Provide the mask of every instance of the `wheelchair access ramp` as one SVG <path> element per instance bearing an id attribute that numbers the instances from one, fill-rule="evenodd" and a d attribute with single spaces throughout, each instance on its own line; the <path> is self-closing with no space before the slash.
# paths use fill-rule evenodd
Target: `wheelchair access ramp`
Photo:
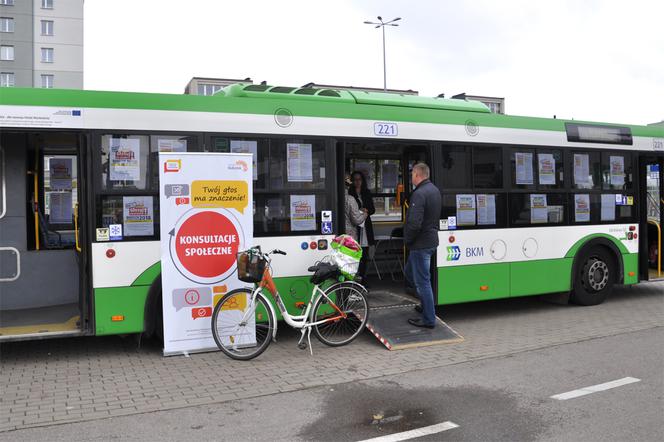
<path id="1" fill-rule="evenodd" d="M 368 330 L 389 350 L 395 350 L 461 342 L 465 339 L 439 318 L 436 318 L 436 327 L 432 329 L 416 327 L 409 324 L 406 320 L 419 316 L 413 309 L 417 304 L 413 297 L 384 290 L 378 290 L 369 292 L 370 315 L 367 324 Z"/>

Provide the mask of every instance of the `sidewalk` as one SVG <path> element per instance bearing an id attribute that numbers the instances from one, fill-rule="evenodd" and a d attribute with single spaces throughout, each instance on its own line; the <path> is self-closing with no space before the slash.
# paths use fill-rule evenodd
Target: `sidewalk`
<path id="1" fill-rule="evenodd" d="M 312 340 L 314 357 L 296 347 L 297 336 L 283 324 L 276 342 L 258 359 L 248 362 L 233 361 L 218 353 L 197 354 L 190 357 L 162 357 L 160 348 L 151 342 L 138 349 L 134 338 L 97 337 L 9 343 L 0 347 L 0 431 L 65 422 L 70 422 L 207 404 L 401 373 L 446 365 L 656 327 L 664 326 L 664 282 L 619 288 L 604 304 L 594 307 L 563 306 L 545 303 L 534 297 L 451 306 L 439 309 L 439 315 L 466 339 L 463 343 L 389 352 L 367 332 L 347 347 L 330 348 Z"/>

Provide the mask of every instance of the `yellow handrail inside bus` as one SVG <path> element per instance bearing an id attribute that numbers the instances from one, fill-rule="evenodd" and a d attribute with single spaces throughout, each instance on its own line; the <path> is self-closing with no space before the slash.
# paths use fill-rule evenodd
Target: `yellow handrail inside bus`
<path id="1" fill-rule="evenodd" d="M 658 277 L 662 277 L 662 234 L 661 227 L 658 222 L 652 219 L 648 219 L 648 223 L 654 225 L 657 229 L 658 234 L 658 238 L 657 265 L 657 269 Z"/>
<path id="2" fill-rule="evenodd" d="M 34 220 L 35 242 L 35 250 L 40 250 L 39 229 L 39 215 L 38 186 L 38 174 L 34 171 L 28 171 L 28 174 L 33 174 L 33 212 Z"/>
<path id="3" fill-rule="evenodd" d="M 75 234 L 75 246 L 77 251 L 81 253 L 81 249 L 79 243 L 79 236 L 78 215 L 78 204 L 77 202 L 74 208 L 74 214 Z"/>

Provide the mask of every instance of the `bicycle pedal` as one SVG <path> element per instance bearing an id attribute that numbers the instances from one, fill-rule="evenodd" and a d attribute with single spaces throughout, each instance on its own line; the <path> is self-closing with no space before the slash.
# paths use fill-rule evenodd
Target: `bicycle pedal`
<path id="1" fill-rule="evenodd" d="M 306 350 L 308 346 L 309 345 L 305 342 L 301 342 L 303 343 L 298 343 L 298 348 L 301 350 Z"/>
<path id="2" fill-rule="evenodd" d="M 295 303 L 295 307 L 301 310 L 304 310 L 306 306 L 306 303 L 300 301 Z"/>

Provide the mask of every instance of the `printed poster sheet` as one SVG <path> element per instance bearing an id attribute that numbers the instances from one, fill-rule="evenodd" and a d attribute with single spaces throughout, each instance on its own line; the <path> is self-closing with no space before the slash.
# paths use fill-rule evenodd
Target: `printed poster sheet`
<path id="1" fill-rule="evenodd" d="M 291 231 L 303 231 L 316 230 L 315 205 L 315 195 L 290 195 L 290 219 Z"/>
<path id="2" fill-rule="evenodd" d="M 589 194 L 574 194 L 574 202 L 575 222 L 590 222 L 590 199 Z"/>
<path id="3" fill-rule="evenodd" d="M 479 194 L 476 196 L 477 204 L 477 225 L 496 225 L 496 212 L 495 195 L 491 194 Z"/>
<path id="4" fill-rule="evenodd" d="M 541 185 L 556 185 L 555 174 L 555 160 L 553 154 L 543 153 L 538 155 L 538 161 L 539 183 Z"/>
<path id="5" fill-rule="evenodd" d="M 287 143 L 287 176 L 289 182 L 313 182 L 312 152 L 312 144 Z"/>
<path id="6" fill-rule="evenodd" d="M 610 170 L 610 182 L 612 186 L 622 188 L 625 182 L 624 163 L 624 156 L 609 156 Z"/>
<path id="7" fill-rule="evenodd" d="M 256 181 L 258 178 L 258 171 L 257 164 L 258 150 L 257 141 L 247 140 L 231 140 L 230 145 L 230 151 L 233 153 L 244 153 L 251 154 L 252 156 L 253 180 Z"/>
<path id="8" fill-rule="evenodd" d="M 533 185 L 533 167 L 532 162 L 533 158 L 533 154 L 529 152 L 515 152 L 516 172 L 516 184 L 521 185 Z"/>
<path id="9" fill-rule="evenodd" d="M 476 215 L 475 195 L 471 194 L 456 194 L 456 209 L 457 225 L 462 226 L 475 225 Z"/>
<path id="10" fill-rule="evenodd" d="M 157 138 L 158 152 L 187 152 L 187 139 L 173 139 Z"/>
<path id="11" fill-rule="evenodd" d="M 546 194 L 530 194 L 531 221 L 532 224 L 543 223 L 548 223 L 548 211 L 547 198 Z"/>
<path id="12" fill-rule="evenodd" d="M 615 194 L 601 194 L 601 221 L 615 221 Z"/>
<path id="13" fill-rule="evenodd" d="M 582 185 L 589 184 L 589 156 L 586 154 L 574 154 L 573 161 L 574 165 L 574 169 L 573 173 L 574 177 L 574 185 Z"/>
<path id="14" fill-rule="evenodd" d="M 72 224 L 72 192 L 49 192 L 49 224 Z"/>
<path id="15" fill-rule="evenodd" d="M 251 158 L 248 154 L 222 153 L 160 152 L 159 157 L 161 258 L 163 301 L 164 351 L 166 355 L 218 349 L 211 333 L 211 316 L 215 305 L 227 292 L 248 285 L 237 280 L 236 263 L 237 252 L 251 247 L 253 242 L 253 175 Z M 246 325 L 240 329 L 230 327 L 221 333 L 222 342 L 246 346 L 256 345 L 254 316 L 250 314 Z M 248 300 L 238 296 L 237 300 L 221 313 L 221 323 L 247 313 Z"/>
<path id="16" fill-rule="evenodd" d="M 109 164 L 111 181 L 140 181 L 140 139 L 110 138 L 110 155 Z"/>
<path id="17" fill-rule="evenodd" d="M 153 196 L 123 196 L 123 224 L 124 236 L 150 236 L 154 235 Z"/>
<path id="18" fill-rule="evenodd" d="M 391 163 L 385 163 L 381 165 L 382 185 L 383 192 L 386 189 L 396 189 L 398 182 L 398 171 L 397 164 Z"/>
<path id="19" fill-rule="evenodd" d="M 50 188 L 52 190 L 72 190 L 72 179 L 73 175 L 72 168 L 72 158 L 49 158 L 49 166 Z"/>

